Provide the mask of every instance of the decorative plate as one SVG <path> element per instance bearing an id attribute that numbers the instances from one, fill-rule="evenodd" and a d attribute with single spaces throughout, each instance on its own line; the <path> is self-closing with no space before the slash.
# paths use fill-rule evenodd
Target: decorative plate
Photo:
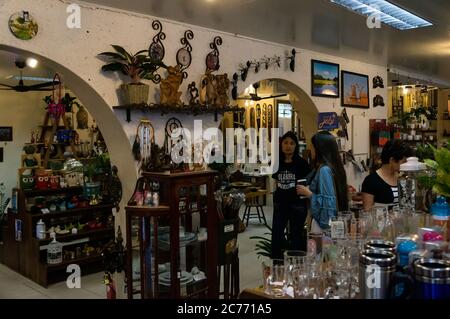
<path id="1" fill-rule="evenodd" d="M 189 66 L 191 63 L 191 56 L 190 52 L 186 49 L 184 48 L 182 48 L 178 50 L 176 58 L 178 64 L 184 67 Z"/>
<path id="2" fill-rule="evenodd" d="M 38 24 L 30 14 L 26 11 L 25 11 L 15 13 L 10 17 L 9 22 L 9 27 L 12 33 L 18 38 L 22 40 L 29 40 L 35 37 L 38 31 Z"/>
<path id="3" fill-rule="evenodd" d="M 151 59 L 156 61 L 158 62 L 162 61 L 162 60 L 164 56 L 164 47 L 160 44 L 156 42 L 152 42 L 149 48 L 149 55 Z"/>

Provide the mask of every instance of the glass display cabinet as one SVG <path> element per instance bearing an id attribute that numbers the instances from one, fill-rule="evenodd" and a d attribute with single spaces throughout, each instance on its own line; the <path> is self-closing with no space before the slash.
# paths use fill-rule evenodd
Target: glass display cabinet
<path id="1" fill-rule="evenodd" d="M 129 299 L 139 298 L 146 299 L 171 298 L 218 298 L 217 275 L 217 224 L 218 218 L 216 205 L 214 197 L 214 181 L 215 171 L 206 170 L 176 173 L 162 173 L 144 172 L 137 182 L 135 191 L 126 208 L 127 246 L 127 291 Z"/>

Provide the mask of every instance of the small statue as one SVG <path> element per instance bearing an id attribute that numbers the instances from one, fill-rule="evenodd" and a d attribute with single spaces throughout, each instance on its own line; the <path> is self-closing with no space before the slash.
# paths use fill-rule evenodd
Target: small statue
<path id="1" fill-rule="evenodd" d="M 198 104 L 198 100 L 199 94 L 198 90 L 195 85 L 195 82 L 192 82 L 192 83 L 188 85 L 188 91 L 190 95 L 189 105 L 190 103 L 190 105 L 197 104 Z"/>
<path id="2" fill-rule="evenodd" d="M 217 97 L 216 98 L 215 104 L 221 107 L 225 107 L 229 104 L 228 89 L 229 91 L 230 81 L 226 73 L 225 74 L 217 75 L 215 77 Z"/>
<path id="3" fill-rule="evenodd" d="M 160 96 L 160 103 L 164 105 L 182 105 L 180 99 L 182 92 L 178 91 L 183 79 L 183 75 L 180 69 L 179 65 L 174 67 L 170 66 L 167 68 L 168 72 L 167 78 L 161 81 L 160 88 L 161 93 Z"/>
<path id="4" fill-rule="evenodd" d="M 200 97 L 200 103 L 203 105 L 214 105 L 216 101 L 217 96 L 216 85 L 216 80 L 214 75 L 209 72 L 206 73 L 206 74 L 202 76 L 201 80 Z"/>
<path id="5" fill-rule="evenodd" d="M 80 129 L 88 129 L 88 114 L 84 107 L 81 105 L 79 105 L 79 109 L 76 115 L 77 123 L 77 128 Z"/>
<path id="6" fill-rule="evenodd" d="M 31 144 L 33 144 L 35 143 L 35 140 L 34 131 L 31 131 L 31 142 L 30 140 Z"/>

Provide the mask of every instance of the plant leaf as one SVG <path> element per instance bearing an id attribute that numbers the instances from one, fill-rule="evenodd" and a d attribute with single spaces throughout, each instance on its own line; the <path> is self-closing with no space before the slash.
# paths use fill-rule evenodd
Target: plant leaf
<path id="1" fill-rule="evenodd" d="M 129 53 L 122 47 L 118 45 L 111 45 L 118 53 L 124 56 L 126 60 L 130 63 L 132 63 L 133 57 L 130 53 Z"/>
<path id="2" fill-rule="evenodd" d="M 110 71 L 119 71 L 123 72 L 126 65 L 122 64 L 124 63 L 116 62 L 113 62 L 106 64 L 102 66 L 102 70 L 103 72 Z"/>
<path id="3" fill-rule="evenodd" d="M 98 55 L 101 55 L 106 56 L 114 59 L 126 62 L 127 60 L 126 56 L 124 56 L 121 54 L 114 52 L 103 52 Z"/>

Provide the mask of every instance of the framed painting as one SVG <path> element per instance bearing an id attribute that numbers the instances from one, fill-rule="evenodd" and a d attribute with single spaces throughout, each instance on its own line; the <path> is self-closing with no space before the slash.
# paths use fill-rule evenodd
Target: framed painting
<path id="1" fill-rule="evenodd" d="M 342 71 L 341 75 L 342 83 L 342 87 L 341 102 L 342 106 L 351 107 L 366 108 L 370 108 L 369 99 L 369 78 L 367 75 L 350 72 L 346 71 Z"/>
<path id="2" fill-rule="evenodd" d="M 312 96 L 335 98 L 339 98 L 339 64 L 332 63 L 321 61 L 315 60 L 311 60 L 311 92 Z"/>
<path id="3" fill-rule="evenodd" d="M 8 127 L 2 126 L 0 128 L 0 141 L 6 141 L 4 142 L 12 141 L 13 139 L 13 134 L 12 127 Z"/>

